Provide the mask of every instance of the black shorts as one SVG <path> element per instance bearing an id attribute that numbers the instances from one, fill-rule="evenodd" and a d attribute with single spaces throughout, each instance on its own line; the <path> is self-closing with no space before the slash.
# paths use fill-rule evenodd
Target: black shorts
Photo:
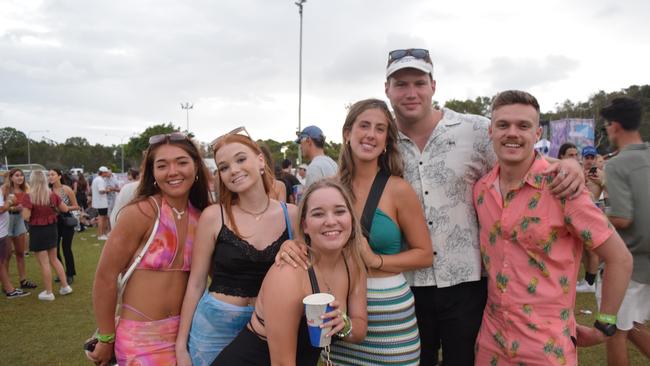
<path id="1" fill-rule="evenodd" d="M 98 215 L 101 216 L 107 216 L 108 212 L 108 208 L 98 208 L 97 211 L 98 211 Z"/>
<path id="2" fill-rule="evenodd" d="M 57 227 L 57 222 L 52 224 L 42 226 L 38 225 L 39 226 L 30 225 L 29 230 L 29 247 L 30 251 L 35 252 L 46 250 L 57 247 L 58 232 Z"/>

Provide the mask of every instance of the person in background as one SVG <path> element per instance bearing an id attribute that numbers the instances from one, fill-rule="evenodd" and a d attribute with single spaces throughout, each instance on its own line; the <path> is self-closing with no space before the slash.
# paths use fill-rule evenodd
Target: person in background
<path id="1" fill-rule="evenodd" d="M 85 226 L 83 218 L 85 212 L 88 207 L 88 200 L 89 186 L 87 181 L 83 173 L 79 172 L 77 176 L 77 182 L 76 186 L 77 188 L 75 193 L 77 201 L 80 207 L 80 218 L 79 231 L 81 232 L 85 231 Z"/>
<path id="2" fill-rule="evenodd" d="M 321 316 L 324 322 L 323 327 L 332 327 L 325 337 L 337 337 L 349 342 L 359 342 L 365 337 L 367 320 L 366 307 L 366 283 L 364 263 L 361 257 L 362 233 L 349 196 L 341 184 L 331 179 L 322 179 L 310 186 L 305 193 L 299 211 L 300 222 L 298 239 L 309 244 L 312 267 L 307 271 L 297 270 L 290 266 L 272 266 L 265 277 L 256 300 L 252 316 L 236 338 L 222 351 L 212 365 L 220 366 L 243 365 L 285 365 L 312 366 L 318 363 L 321 349 L 310 344 L 304 312 L 303 298 L 314 293 L 326 292 L 334 295 L 335 301 L 329 304 L 333 310 Z M 322 365 L 328 359 L 320 359 Z"/>
<path id="3" fill-rule="evenodd" d="M 325 143 L 325 137 L 321 129 L 316 126 L 307 126 L 299 134 L 295 142 L 300 145 L 300 149 L 303 157 L 310 161 L 306 173 L 304 186 L 307 187 L 320 179 L 335 176 L 338 171 L 338 165 L 333 159 L 326 155 L 324 151 Z"/>
<path id="4" fill-rule="evenodd" d="M 26 278 L 25 261 L 27 228 L 22 216 L 23 205 L 24 197 L 29 193 L 29 188 L 22 170 L 18 168 L 11 168 L 8 173 L 2 188 L 2 193 L 7 201 L 10 194 L 15 196 L 9 209 L 9 215 L 8 241 L 10 245 L 13 245 L 19 277 L 19 281 L 21 289 L 32 289 L 38 286 L 34 283 Z M 6 259 L 7 269 L 11 258 L 11 249 Z"/>
<path id="5" fill-rule="evenodd" d="M 264 143 L 260 141 L 258 144 L 264 156 L 265 162 L 268 166 L 273 178 L 273 188 L 271 198 L 278 200 L 278 201 L 287 202 L 287 190 L 285 184 L 279 177 L 276 173 L 274 167 L 274 163 L 272 155 L 268 146 Z"/>
<path id="6" fill-rule="evenodd" d="M 107 240 L 108 226 L 108 202 L 107 193 L 109 191 L 104 178 L 109 171 L 107 167 L 101 166 L 98 171 L 98 175 L 92 180 L 91 188 L 92 194 L 92 199 L 91 204 L 93 208 L 97 209 L 98 213 L 97 224 L 97 240 Z"/>
<path id="7" fill-rule="evenodd" d="M 93 289 L 93 305 L 98 331 L 96 336 L 99 341 L 89 356 L 96 364 L 105 365 L 114 353 L 120 365 L 176 365 L 175 347 L 183 298 L 187 286 L 199 213 L 209 205 L 207 170 L 196 144 L 187 136 L 178 132 L 151 136 L 143 158 L 142 176 L 135 198 L 122 211 L 111 234 L 102 251 L 97 267 Z M 123 293 L 117 327 L 115 313 L 118 297 L 117 278 L 132 262 L 134 257 L 140 253 L 153 231 L 153 241 L 127 283 Z"/>
<path id="8" fill-rule="evenodd" d="M 300 184 L 304 186 L 306 182 L 306 172 L 308 167 L 307 165 L 303 163 L 298 166 L 296 174 L 296 178 L 299 180 Z"/>
<path id="9" fill-rule="evenodd" d="M 72 293 L 73 289 L 69 285 L 63 266 L 56 255 L 58 233 L 57 226 L 57 212 L 68 213 L 68 207 L 55 192 L 51 191 L 48 186 L 45 171 L 35 170 L 30 173 L 30 192 L 24 197 L 22 215 L 29 224 L 29 245 L 30 251 L 34 252 L 39 263 L 42 275 L 44 290 L 38 296 L 38 300 L 53 301 L 55 297 L 52 291 L 52 266 L 61 282 L 59 294 L 64 295 Z"/>
<path id="10" fill-rule="evenodd" d="M 7 260 L 11 250 L 9 246 L 8 236 L 10 216 L 9 211 L 10 207 L 14 204 L 15 195 L 9 195 L 5 201 L 5 194 L 0 194 L 0 283 L 7 299 L 14 299 L 30 295 L 30 292 L 14 287 L 9 277 L 7 264 Z M 9 178 L 7 173 L 5 179 Z"/>
<path id="11" fill-rule="evenodd" d="M 135 169 L 131 168 L 128 171 L 127 175 L 129 182 L 124 185 L 120 190 L 115 200 L 109 219 L 111 227 L 115 227 L 118 216 L 123 207 L 130 203 L 135 196 L 136 195 L 136 191 L 140 183 L 139 178 L 139 171 Z"/>
<path id="12" fill-rule="evenodd" d="M 72 249 L 73 237 L 75 232 L 74 227 L 66 225 L 64 217 L 71 217 L 72 213 L 69 211 L 79 210 L 80 208 L 76 200 L 76 197 L 70 186 L 62 184 L 63 175 L 61 169 L 50 169 L 48 173 L 48 181 L 53 192 L 57 194 L 61 200 L 68 208 L 68 212 L 60 213 L 57 217 L 57 257 L 61 262 L 61 257 L 60 253 L 62 247 L 63 255 L 65 262 L 65 271 L 68 284 L 72 284 L 76 273 L 74 257 Z"/>
<path id="13" fill-rule="evenodd" d="M 292 162 L 288 159 L 284 159 L 281 165 L 281 169 L 276 176 L 283 181 L 286 187 L 287 202 L 296 204 L 296 195 L 294 191 L 296 189 L 298 189 L 294 186 L 301 185 L 300 181 L 292 174 Z"/>
<path id="14" fill-rule="evenodd" d="M 108 207 L 107 208 L 107 215 L 109 219 L 108 222 L 107 235 L 109 235 L 112 228 L 110 224 L 110 219 L 112 212 L 114 208 L 116 197 L 120 190 L 120 186 L 116 176 L 112 172 L 110 168 L 104 177 L 106 182 Z"/>
<path id="15" fill-rule="evenodd" d="M 613 334 L 607 320 L 617 313 L 631 274 L 632 258 L 621 238 L 611 226 L 602 211 L 594 205 L 588 190 L 583 188 L 579 196 L 570 200 L 554 197 L 550 188 L 553 177 L 545 174 L 550 164 L 533 148 L 542 131 L 539 121 L 539 105 L 535 97 L 525 91 L 509 90 L 497 94 L 493 99 L 489 132 L 493 147 L 498 159 L 496 166 L 474 185 L 473 200 L 477 212 L 480 228 L 480 248 L 484 268 L 488 275 L 488 297 L 476 343 L 476 365 L 578 365 L 576 346 L 591 346 L 602 342 Z M 576 278 L 580 265 L 579 258 L 583 246 L 596 252 L 606 265 L 601 306 L 593 328 L 575 324 L 574 307 L 576 295 L 572 281 Z"/>
<path id="16" fill-rule="evenodd" d="M 615 324 L 616 334 L 607 341 L 607 355 L 608 365 L 627 366 L 629 362 L 627 339 L 645 356 L 650 359 L 650 330 L 644 324 L 650 317 L 650 227 L 648 219 L 650 215 L 650 143 L 643 141 L 639 130 L 642 123 L 642 109 L 640 101 L 627 97 L 620 97 L 614 99 L 599 112 L 605 123 L 608 140 L 616 147 L 619 153 L 608 161 L 605 167 L 609 200 L 607 212 L 611 222 L 623 238 L 634 259 L 632 278 L 625 292 L 625 297 L 617 315 L 613 314 L 610 323 Z M 606 277 L 611 270 L 607 264 L 603 270 Z M 601 300 L 601 311 L 604 304 Z"/>
<path id="17" fill-rule="evenodd" d="M 204 211 L 199 221 L 190 277 L 185 295 L 176 349 L 179 365 L 209 365 L 217 356 L 238 334 L 250 318 L 264 276 L 270 267 L 281 244 L 295 232 L 290 224 L 297 222 L 297 208 L 273 198 L 273 177 L 260 146 L 247 135 L 229 133 L 216 139 L 212 145 L 216 165 L 218 170 L 217 181 L 219 193 L 219 204 L 211 206 Z M 208 276 L 212 280 L 206 292 Z"/>
<path id="18" fill-rule="evenodd" d="M 570 142 L 564 142 L 560 147 L 558 151 L 558 159 L 566 159 L 570 158 L 579 161 L 579 158 L 578 149 L 576 145 Z"/>

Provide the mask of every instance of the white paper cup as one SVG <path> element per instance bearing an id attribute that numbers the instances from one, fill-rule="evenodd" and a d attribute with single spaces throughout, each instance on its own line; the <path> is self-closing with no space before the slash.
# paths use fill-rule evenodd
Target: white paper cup
<path id="1" fill-rule="evenodd" d="M 318 293 L 306 296 L 303 300 L 303 304 L 305 305 L 305 314 L 307 322 L 309 335 L 312 346 L 317 347 L 324 347 L 330 344 L 331 341 L 331 337 L 326 337 L 326 335 L 332 328 L 319 328 L 323 321 L 320 317 L 322 315 L 333 310 L 329 305 L 329 304 L 335 300 L 334 296 L 328 293 Z"/>

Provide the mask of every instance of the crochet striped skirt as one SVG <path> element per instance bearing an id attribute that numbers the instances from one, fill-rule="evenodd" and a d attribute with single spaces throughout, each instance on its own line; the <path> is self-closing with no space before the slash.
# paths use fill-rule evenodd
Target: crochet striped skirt
<path id="1" fill-rule="evenodd" d="M 368 308 L 368 329 L 366 338 L 361 344 L 356 344 L 340 341 L 334 343 L 331 347 L 330 358 L 335 365 L 373 366 L 378 365 L 418 365 L 420 356 L 420 341 L 414 306 L 414 297 L 403 275 L 399 274 L 394 276 L 381 278 L 368 278 L 368 292 L 367 296 Z"/>

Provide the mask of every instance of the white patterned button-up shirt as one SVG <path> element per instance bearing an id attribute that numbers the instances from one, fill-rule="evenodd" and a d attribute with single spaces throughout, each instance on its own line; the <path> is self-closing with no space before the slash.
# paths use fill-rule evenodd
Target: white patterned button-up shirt
<path id="1" fill-rule="evenodd" d="M 443 116 L 429 138 L 422 152 L 405 134 L 399 133 L 398 142 L 405 166 L 405 178 L 413 187 L 421 201 L 436 257 L 432 267 L 416 270 L 405 274 L 411 286 L 430 286 L 447 287 L 466 282 L 480 280 L 481 274 L 478 223 L 472 200 L 473 185 L 494 166 L 496 159 L 488 134 L 489 119 L 481 116 L 457 113 L 449 109 L 443 109 Z"/>

